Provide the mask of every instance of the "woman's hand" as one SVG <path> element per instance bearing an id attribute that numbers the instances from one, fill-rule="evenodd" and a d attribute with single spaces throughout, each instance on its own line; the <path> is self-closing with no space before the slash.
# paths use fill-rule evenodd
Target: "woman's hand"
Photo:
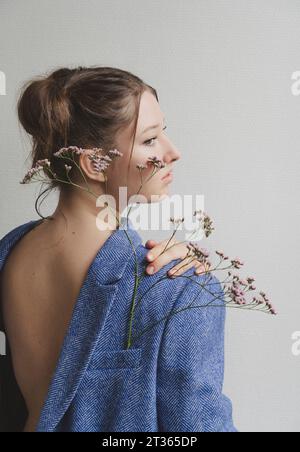
<path id="1" fill-rule="evenodd" d="M 181 275 L 191 268 L 195 267 L 195 274 L 199 274 L 209 270 L 209 266 L 205 268 L 203 264 L 199 262 L 196 258 L 186 257 L 189 250 L 186 243 L 179 243 L 174 239 L 169 242 L 169 239 L 161 242 L 157 242 L 152 240 L 148 240 L 145 245 L 150 250 L 147 254 L 146 258 L 149 263 L 146 268 L 146 273 L 149 275 L 154 274 L 167 264 L 173 260 L 180 258 L 183 260 L 168 271 L 168 276 L 179 276 Z M 161 254 L 166 247 L 168 241 L 169 243 L 167 249 Z M 153 267 L 153 272 L 151 272 L 151 267 Z"/>

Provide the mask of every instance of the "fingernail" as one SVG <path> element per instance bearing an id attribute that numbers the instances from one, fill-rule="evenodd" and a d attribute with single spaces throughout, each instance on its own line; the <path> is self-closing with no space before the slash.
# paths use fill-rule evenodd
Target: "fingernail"
<path id="1" fill-rule="evenodd" d="M 153 254 L 152 255 L 151 253 L 147 255 L 148 260 L 151 260 L 152 261 L 154 257 Z"/>
<path id="2" fill-rule="evenodd" d="M 173 275 L 175 272 L 175 270 L 170 270 L 169 273 L 169 275 Z"/>
<path id="3" fill-rule="evenodd" d="M 154 268 L 155 267 L 151 266 L 147 268 L 147 272 L 150 274 L 153 274 L 154 272 Z"/>

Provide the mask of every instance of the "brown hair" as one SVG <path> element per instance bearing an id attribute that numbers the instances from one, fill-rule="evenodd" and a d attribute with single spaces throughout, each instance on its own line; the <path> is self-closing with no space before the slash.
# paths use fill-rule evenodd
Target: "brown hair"
<path id="1" fill-rule="evenodd" d="M 134 74 L 127 71 L 111 67 L 79 67 L 73 69 L 67 68 L 60 68 L 49 74 L 26 82 L 22 89 L 17 108 L 19 120 L 26 131 L 32 137 L 32 149 L 31 153 L 32 167 L 38 160 L 47 159 L 51 162 L 51 166 L 58 177 L 64 179 L 65 171 L 63 159 L 53 157 L 54 152 L 58 151 L 61 147 L 74 146 L 85 148 L 99 147 L 108 150 L 115 147 L 114 141 L 117 133 L 135 121 L 134 126 L 133 143 L 135 138 L 141 94 L 147 89 L 158 99 L 157 91 Z M 57 187 L 61 190 L 68 190 L 68 185 L 49 178 L 49 187 L 40 194 L 35 204 L 36 212 L 42 217 L 37 208 L 37 202 L 44 193 Z M 132 146 L 130 160 L 132 155 Z"/>

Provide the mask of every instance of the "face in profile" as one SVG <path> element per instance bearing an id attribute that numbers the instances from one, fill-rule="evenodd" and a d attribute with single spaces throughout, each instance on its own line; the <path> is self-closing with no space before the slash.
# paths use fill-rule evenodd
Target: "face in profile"
<path id="1" fill-rule="evenodd" d="M 176 162 L 181 156 L 178 150 L 168 137 L 165 131 L 165 118 L 155 97 L 150 91 L 145 91 L 141 97 L 140 107 L 135 138 L 131 160 L 132 137 L 134 129 L 134 125 L 129 127 L 118 135 L 116 141 L 116 148 L 123 153 L 123 156 L 115 161 L 108 171 L 108 193 L 118 200 L 119 187 L 127 187 L 128 200 L 132 196 L 138 193 L 148 200 L 146 202 L 162 199 L 169 194 L 169 189 L 173 179 L 173 175 L 165 177 L 169 172 L 174 170 Z M 154 170 L 153 166 L 146 163 L 149 157 L 155 157 L 164 163 L 165 167 L 158 170 L 152 178 L 151 176 Z M 140 164 L 148 167 L 141 172 L 136 166 Z M 141 190 L 141 174 L 143 181 L 143 186 Z"/>

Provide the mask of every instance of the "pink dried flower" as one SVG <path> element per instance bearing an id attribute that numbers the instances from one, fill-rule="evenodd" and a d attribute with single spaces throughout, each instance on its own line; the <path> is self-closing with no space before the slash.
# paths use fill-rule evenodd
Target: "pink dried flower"
<path id="1" fill-rule="evenodd" d="M 199 210 L 195 210 L 193 214 L 193 216 L 196 216 L 200 218 L 204 215 L 204 211 L 200 209 Z"/>
<path id="2" fill-rule="evenodd" d="M 109 157 L 111 157 L 113 159 L 117 157 L 122 157 L 123 155 L 124 154 L 116 149 L 111 149 L 113 150 L 109 150 L 108 153 Z"/>
<path id="3" fill-rule="evenodd" d="M 245 305 L 246 303 L 246 301 L 241 297 L 236 297 L 235 299 L 235 303 L 239 305 Z"/>
<path id="4" fill-rule="evenodd" d="M 70 153 L 73 154 L 79 155 L 84 153 L 85 151 L 85 149 L 80 148 L 76 146 L 71 146 L 67 147 L 63 147 L 53 154 L 56 157 L 63 157 L 70 156 Z"/>
<path id="5" fill-rule="evenodd" d="M 104 155 L 103 157 L 102 155 L 102 160 L 107 161 L 109 163 L 113 162 L 112 161 L 111 157 L 108 156 L 110 155 Z"/>
<path id="6" fill-rule="evenodd" d="M 244 280 L 240 279 L 240 284 L 242 284 L 244 286 L 248 286 L 248 281 L 243 279 Z"/>
<path id="7" fill-rule="evenodd" d="M 229 257 L 225 255 L 223 251 L 216 250 L 215 253 L 220 256 L 223 260 L 228 260 L 229 258 Z"/>
<path id="8" fill-rule="evenodd" d="M 238 258 L 233 259 L 231 260 L 231 264 L 232 264 L 234 268 L 238 269 L 242 267 L 245 264 Z"/>
<path id="9" fill-rule="evenodd" d="M 202 223 L 204 232 L 206 237 L 207 238 L 212 232 L 215 228 L 212 227 L 213 223 L 209 216 L 203 211 L 200 208 L 199 210 L 195 210 L 193 214 L 200 223 Z"/>
<path id="10" fill-rule="evenodd" d="M 92 162 L 93 166 L 93 167 L 95 171 L 100 173 L 101 172 L 105 172 L 109 167 L 110 166 L 109 163 L 104 160 L 100 158 Z"/>
<path id="11" fill-rule="evenodd" d="M 29 182 L 39 171 L 44 170 L 50 167 L 51 165 L 50 161 L 47 159 L 41 159 L 43 160 L 38 160 L 32 168 L 28 171 L 26 173 L 22 181 L 20 181 L 21 184 L 25 184 Z"/>
<path id="12" fill-rule="evenodd" d="M 92 148 L 92 153 L 88 157 L 92 162 L 93 167 L 96 172 L 104 172 L 108 169 L 114 158 L 122 156 L 123 154 L 116 150 L 116 149 L 109 151 L 107 155 L 103 155 L 101 154 L 102 150 L 101 148 L 94 148 L 93 150 Z"/>
<path id="13" fill-rule="evenodd" d="M 147 166 L 146 166 L 142 164 L 138 164 L 137 163 L 136 168 L 142 171 L 143 170 L 147 169 Z"/>
<path id="14" fill-rule="evenodd" d="M 176 225 L 180 224 L 184 222 L 184 217 L 175 219 L 172 217 L 170 218 L 170 222 Z"/>
<path id="15" fill-rule="evenodd" d="M 207 263 L 207 258 L 209 257 L 209 253 L 207 249 L 203 248 L 201 248 L 198 244 L 191 242 L 187 245 L 187 248 L 192 252 L 192 256 L 194 256 L 202 263 Z M 210 261 L 209 264 L 210 265 L 211 265 Z"/>
<path id="16" fill-rule="evenodd" d="M 164 168 L 166 166 L 165 163 L 164 163 L 159 159 L 155 156 L 153 157 L 148 158 L 147 163 L 151 164 L 152 165 L 157 168 Z"/>
<path id="17" fill-rule="evenodd" d="M 203 227 L 205 232 L 205 236 L 208 237 L 212 232 L 212 231 L 216 228 L 212 227 L 213 223 L 209 216 L 205 214 L 203 220 Z M 224 259 L 227 259 L 225 256 Z"/>

